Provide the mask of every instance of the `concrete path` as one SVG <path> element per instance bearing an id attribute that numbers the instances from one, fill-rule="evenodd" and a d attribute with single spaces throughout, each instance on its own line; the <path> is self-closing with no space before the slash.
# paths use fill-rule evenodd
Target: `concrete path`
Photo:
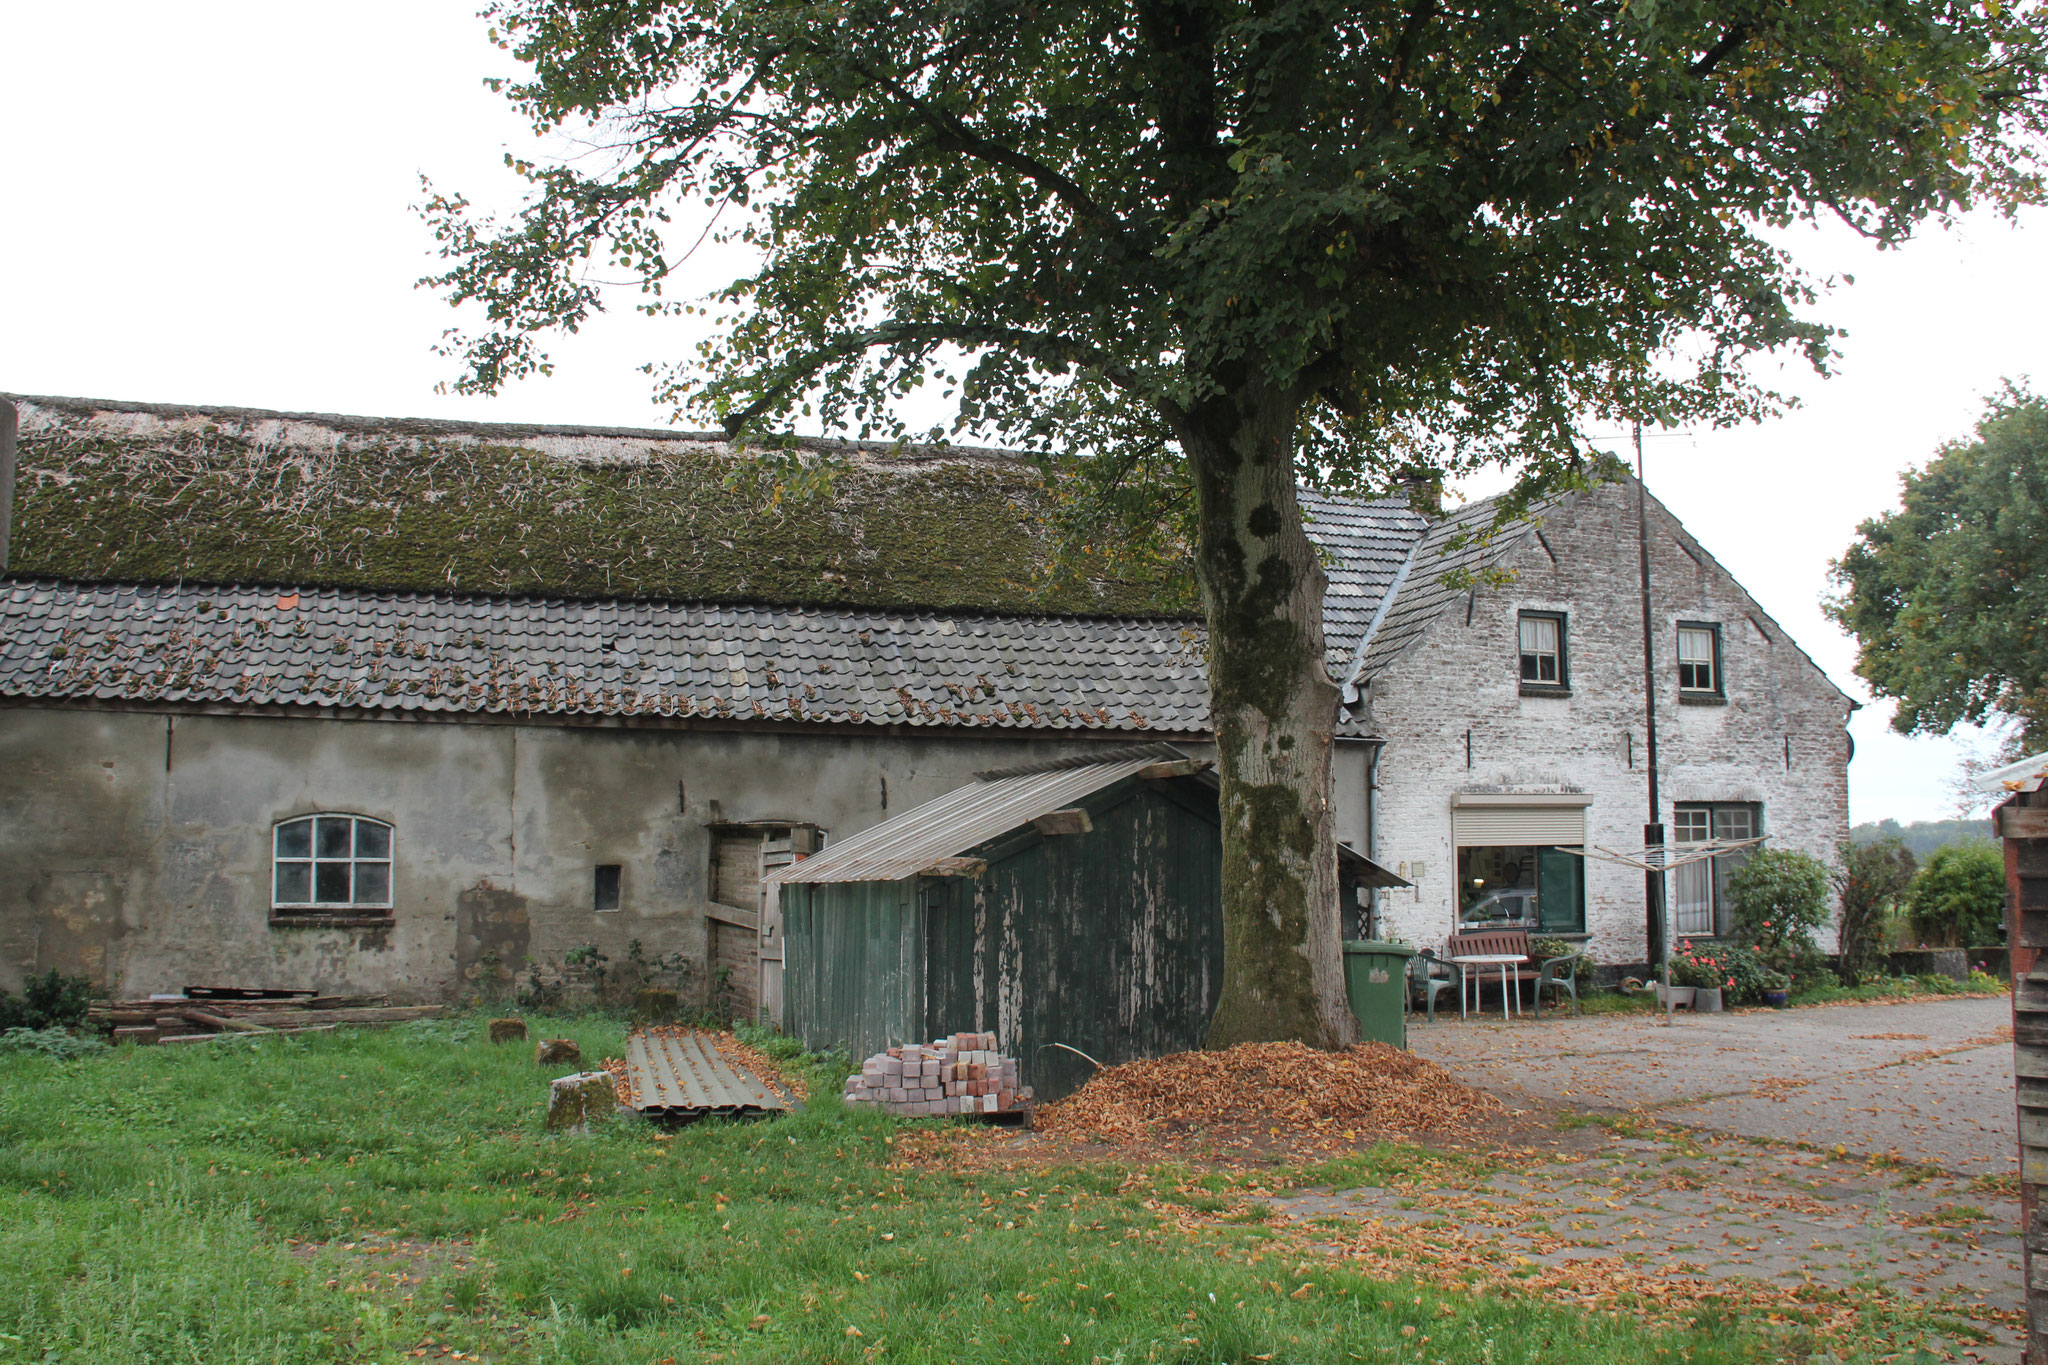
<path id="1" fill-rule="evenodd" d="M 1864 1161 L 1667 1128 L 1656 1139 L 1613 1135 L 1596 1126 L 1548 1156 L 1506 1171 L 1432 1171 L 1378 1185 L 1293 1192 L 1272 1200 L 1275 1210 L 1310 1227 L 1332 1255 L 1357 1256 L 1421 1246 L 1488 1261 L 1508 1260 L 1567 1269 L 1562 1285 L 1640 1277 L 1684 1294 L 1701 1282 L 1722 1286 L 1762 1322 L 1775 1292 L 1815 1303 L 1814 1293 L 1846 1293 L 1867 1309 L 1883 1298 L 1972 1324 L 1982 1336 L 1933 1325 L 1922 1341 L 1966 1359 L 2015 1365 L 2021 1355 L 2015 1315 L 2023 1309 L 2015 1196 L 1966 1178 L 1875 1167 Z"/>
<path id="2" fill-rule="evenodd" d="M 1459 1022 L 1455 1015 L 1410 1025 L 1410 1046 L 1467 1082 L 1519 1100 L 1581 1108 L 1634 1111 L 1703 1130 L 1889 1157 L 1966 1176 L 2017 1175 L 2009 1000 L 2003 996 L 1678 1017 L 1668 1028 L 1660 1015 L 1563 1016 Z"/>

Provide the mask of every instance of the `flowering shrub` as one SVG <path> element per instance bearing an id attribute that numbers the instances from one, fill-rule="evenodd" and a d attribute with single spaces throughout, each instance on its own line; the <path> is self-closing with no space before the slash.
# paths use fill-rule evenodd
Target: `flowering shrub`
<path id="1" fill-rule="evenodd" d="M 1723 989 L 1725 1004 L 1760 1004 L 1772 973 L 1756 949 L 1743 944 L 1726 942 L 1695 945 L 1690 940 L 1681 940 L 1671 957 L 1673 985 Z"/>
<path id="2" fill-rule="evenodd" d="M 1753 947 L 1765 966 L 1788 976 L 1801 988 L 1826 970 L 1826 963 L 1812 936 L 1829 918 L 1829 881 L 1826 867 L 1808 855 L 1792 850 L 1765 850 L 1750 857 L 1730 878 L 1729 889 L 1734 905 L 1734 937 Z"/>

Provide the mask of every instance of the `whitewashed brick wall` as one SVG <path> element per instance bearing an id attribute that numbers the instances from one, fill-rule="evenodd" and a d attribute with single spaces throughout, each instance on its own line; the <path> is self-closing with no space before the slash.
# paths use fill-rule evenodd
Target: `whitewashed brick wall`
<path id="1" fill-rule="evenodd" d="M 1459 791 L 1565 784 L 1593 797 L 1586 811 L 1589 843 L 1639 849 L 1647 811 L 1643 658 L 1634 484 L 1613 484 L 1566 500 L 1508 561 L 1516 581 L 1462 598 L 1375 682 L 1369 696 L 1371 724 L 1387 742 L 1380 764 L 1379 861 L 1417 881 L 1416 889 L 1384 892 L 1385 929 L 1421 946 L 1439 946 L 1454 926 L 1456 861 L 1451 832 L 1451 797 Z M 1662 818 L 1679 802 L 1758 802 L 1769 847 L 1799 849 L 1827 861 L 1847 832 L 1848 699 L 1659 503 L 1649 506 Z M 1643 962 L 1646 955 L 1644 875 L 1631 869 L 1589 860 L 1586 881 L 1587 948 L 1602 962 Z M 1522 696 L 1519 685 L 1517 615 L 1524 608 L 1567 612 L 1569 697 Z M 1720 623 L 1726 705 L 1680 705 L 1675 636 L 1679 620 Z"/>

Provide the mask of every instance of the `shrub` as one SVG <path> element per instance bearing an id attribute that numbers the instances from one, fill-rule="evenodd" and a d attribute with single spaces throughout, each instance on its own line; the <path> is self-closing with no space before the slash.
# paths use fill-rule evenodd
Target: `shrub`
<path id="1" fill-rule="evenodd" d="M 41 1028 L 14 1027 L 0 1033 L 0 1053 L 38 1053 L 61 1060 L 108 1050 L 108 1045 L 98 1037 L 76 1035 L 65 1027 Z"/>
<path id="2" fill-rule="evenodd" d="M 1826 964 L 1812 936 L 1828 919 L 1829 879 L 1826 867 L 1808 854 L 1789 850 L 1765 850 L 1750 857 L 1730 878 L 1729 889 L 1734 905 L 1734 938 L 1755 948 L 1765 967 L 1783 973 L 1798 983 L 1824 970 Z"/>
<path id="3" fill-rule="evenodd" d="M 66 977 L 53 969 L 43 976 L 30 976 L 24 981 L 22 997 L 18 1000 L 0 989 L 0 1032 L 22 1029 L 39 1030 L 77 1028 L 85 1023 L 92 995 L 92 982 L 87 977 Z"/>
<path id="4" fill-rule="evenodd" d="M 1672 957 L 1672 980 L 1674 985 L 1716 988 L 1724 991 L 1724 1004 L 1759 1004 L 1771 973 L 1756 948 L 1736 942 L 1720 942 L 1695 946 L 1690 940 L 1682 940 Z"/>
<path id="5" fill-rule="evenodd" d="M 1557 958 L 1573 959 L 1571 966 L 1581 986 L 1590 985 L 1597 965 L 1583 943 L 1570 940 L 1550 938 L 1536 938 L 1531 941 L 1529 952 L 1534 962 L 1538 964 Z"/>
<path id="6" fill-rule="evenodd" d="M 2004 932 L 2005 874 L 2001 849 L 1986 841 L 1944 846 L 1932 853 L 1914 881 L 1906 899 L 1908 920 L 1916 940 L 1930 947 L 1956 947 L 2003 942 Z"/>
<path id="7" fill-rule="evenodd" d="M 1895 836 L 1864 844 L 1845 841 L 1840 847 L 1831 876 L 1839 902 L 1837 978 L 1846 986 L 1853 986 L 1872 969 L 1885 948 L 1888 935 L 1887 910 L 1908 890 L 1917 869 L 1914 854 Z"/>

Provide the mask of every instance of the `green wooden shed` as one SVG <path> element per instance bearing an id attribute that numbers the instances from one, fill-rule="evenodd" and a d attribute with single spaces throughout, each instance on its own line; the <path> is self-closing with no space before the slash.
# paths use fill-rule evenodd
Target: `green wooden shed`
<path id="1" fill-rule="evenodd" d="M 1041 1098 L 1058 1097 L 1084 1081 L 1094 1068 L 1064 1045 L 1107 1065 L 1199 1046 L 1222 981 L 1221 848 L 1216 784 L 1207 764 L 1163 745 L 998 772 L 836 844 L 766 879 L 779 904 L 784 944 L 783 1026 L 813 1048 L 839 1047 L 860 1058 L 889 1045 L 963 1031 L 993 1031 Z"/>

